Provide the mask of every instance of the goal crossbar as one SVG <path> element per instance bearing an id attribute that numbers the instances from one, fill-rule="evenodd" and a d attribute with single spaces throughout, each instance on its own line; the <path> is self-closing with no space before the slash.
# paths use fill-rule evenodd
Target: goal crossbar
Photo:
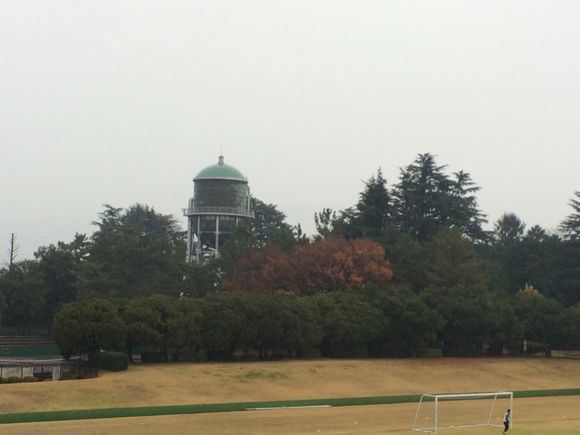
<path id="1" fill-rule="evenodd" d="M 424 394 L 421 396 L 427 397 L 431 397 L 435 398 L 436 397 L 440 399 L 455 398 L 459 398 L 464 399 L 480 397 L 483 398 L 487 397 L 504 396 L 509 396 L 513 394 L 512 392 L 490 392 L 486 393 L 466 393 L 444 394 Z"/>
<path id="2" fill-rule="evenodd" d="M 412 425 L 412 431 L 437 433 L 439 429 L 446 427 L 466 427 L 489 426 L 503 426 L 495 423 L 492 419 L 496 406 L 497 399 L 509 400 L 509 409 L 511 409 L 511 415 L 510 422 L 512 421 L 513 415 L 513 392 L 505 391 L 497 392 L 469 393 L 437 394 L 422 394 L 420 398 L 419 403 Z M 440 402 L 479 400 L 493 399 L 490 406 L 489 413 L 485 421 L 480 423 L 474 423 L 452 424 L 441 425 L 439 421 Z M 431 424 L 427 426 L 421 426 L 419 419 L 421 408 L 426 401 L 425 398 L 433 404 L 433 409 L 430 413 Z"/>

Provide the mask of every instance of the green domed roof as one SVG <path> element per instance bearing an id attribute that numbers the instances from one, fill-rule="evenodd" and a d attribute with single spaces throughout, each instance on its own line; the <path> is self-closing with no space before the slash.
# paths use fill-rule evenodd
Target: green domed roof
<path id="1" fill-rule="evenodd" d="M 194 179 L 194 180 L 205 179 L 233 179 L 243 181 L 248 181 L 241 172 L 233 166 L 225 164 L 223 156 L 219 156 L 218 163 L 207 167 L 200 171 Z"/>

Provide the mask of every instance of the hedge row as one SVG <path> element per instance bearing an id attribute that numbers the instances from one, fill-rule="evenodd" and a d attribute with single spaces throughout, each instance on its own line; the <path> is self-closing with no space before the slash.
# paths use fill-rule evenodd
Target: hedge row
<path id="1" fill-rule="evenodd" d="M 93 365 L 98 368 L 110 371 L 122 371 L 127 370 L 129 364 L 129 360 L 128 355 L 122 352 L 94 352 L 89 355 L 90 360 Z"/>

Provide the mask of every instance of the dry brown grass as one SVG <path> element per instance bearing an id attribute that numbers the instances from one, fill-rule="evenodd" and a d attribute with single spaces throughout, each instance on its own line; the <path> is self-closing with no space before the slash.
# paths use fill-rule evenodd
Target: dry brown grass
<path id="1" fill-rule="evenodd" d="M 17 434 L 22 435 L 42 433 L 44 435 L 75 435 L 79 433 L 92 434 L 133 435 L 182 434 L 225 435 L 246 435 L 259 434 L 268 435 L 337 434 L 367 435 L 388 433 L 392 435 L 411 435 L 410 426 L 416 407 L 415 403 L 403 405 L 361 406 L 323 409 L 260 411 L 256 412 L 237 412 L 227 413 L 96 420 L 3 425 L 1 428 L 3 435 Z M 515 403 L 515 426 L 512 433 L 522 435 L 575 435 L 580 433 L 580 399 L 573 397 L 554 398 L 518 399 Z M 469 429 L 449 429 L 440 432 L 456 435 L 476 435 L 501 434 L 501 428 L 471 428 Z"/>
<path id="2" fill-rule="evenodd" d="M 233 402 L 410 394 L 429 392 L 459 392 L 564 388 L 580 386 L 580 365 L 578 361 L 559 359 L 476 359 L 439 359 L 369 360 L 324 360 L 269 362 L 152 365 L 132 365 L 127 372 L 113 373 L 104 372 L 99 378 L 89 380 L 0 385 L 0 413 L 92 408 Z"/>

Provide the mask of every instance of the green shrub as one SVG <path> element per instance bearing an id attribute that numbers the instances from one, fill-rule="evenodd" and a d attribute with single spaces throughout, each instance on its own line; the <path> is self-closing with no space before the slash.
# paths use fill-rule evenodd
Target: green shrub
<path id="1" fill-rule="evenodd" d="M 203 351 L 200 351 L 199 353 L 198 351 L 195 357 L 195 362 L 208 362 L 208 356 L 207 352 Z"/>
<path id="2" fill-rule="evenodd" d="M 188 351 L 182 351 L 178 353 L 176 352 L 171 356 L 170 360 L 174 362 L 198 362 L 200 361 L 198 357 L 200 352 Z M 207 361 L 207 355 L 206 355 L 204 363 L 205 362 Z"/>
<path id="3" fill-rule="evenodd" d="M 38 382 L 38 379 L 36 377 L 32 376 L 25 376 L 22 380 L 22 382 Z"/>
<path id="4" fill-rule="evenodd" d="M 523 354 L 523 349 L 521 341 L 516 341 L 512 342 L 510 341 L 505 346 L 510 356 L 519 356 Z"/>
<path id="5" fill-rule="evenodd" d="M 442 357 L 442 349 L 438 348 L 425 348 L 420 351 L 419 354 L 420 357 L 427 357 L 429 358 Z"/>
<path id="6" fill-rule="evenodd" d="M 301 352 L 300 351 L 297 355 L 298 358 L 312 359 L 316 359 L 321 357 L 321 352 L 317 349 L 306 349 Z"/>
<path id="7" fill-rule="evenodd" d="M 145 363 L 156 363 L 163 362 L 163 357 L 160 352 L 156 352 L 144 351 L 142 354 L 142 362 Z"/>
<path id="8" fill-rule="evenodd" d="M 3 383 L 18 383 L 22 382 L 22 379 L 20 377 L 16 376 L 11 376 L 3 379 Z"/>
<path id="9" fill-rule="evenodd" d="M 545 353 L 546 351 L 546 346 L 545 344 L 531 341 L 527 341 L 527 348 L 526 353 L 529 354 Z"/>
<path id="10" fill-rule="evenodd" d="M 75 378 L 72 373 L 68 372 L 66 372 L 61 374 L 61 380 L 70 380 L 75 379 Z"/>
<path id="11" fill-rule="evenodd" d="M 96 352 L 89 355 L 89 359 L 93 365 L 101 369 L 109 371 L 122 371 L 127 370 L 129 362 L 128 354 L 121 352 Z"/>

